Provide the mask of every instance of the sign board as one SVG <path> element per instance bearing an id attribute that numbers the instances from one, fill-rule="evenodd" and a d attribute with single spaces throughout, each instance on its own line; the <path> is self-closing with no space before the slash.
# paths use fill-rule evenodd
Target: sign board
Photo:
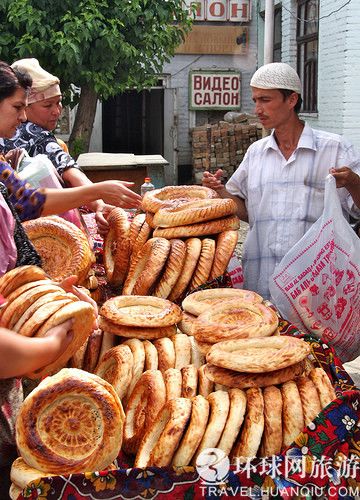
<path id="1" fill-rule="evenodd" d="M 194 21 L 219 21 L 242 22 L 246 22 L 250 21 L 251 15 L 251 0 L 185 0 L 186 7 L 188 8 L 190 15 Z"/>
<path id="2" fill-rule="evenodd" d="M 191 71 L 189 75 L 189 109 L 194 110 L 240 110 L 240 99 L 241 81 L 240 72 L 236 71 L 212 70 L 201 70 L 197 71 Z"/>
<path id="3" fill-rule="evenodd" d="M 248 49 L 248 26 L 234 26 L 230 25 L 222 26 L 211 24 L 205 25 L 194 25 L 192 29 L 187 35 L 184 42 L 178 46 L 175 52 L 178 54 L 220 54 L 243 55 L 247 53 Z"/>

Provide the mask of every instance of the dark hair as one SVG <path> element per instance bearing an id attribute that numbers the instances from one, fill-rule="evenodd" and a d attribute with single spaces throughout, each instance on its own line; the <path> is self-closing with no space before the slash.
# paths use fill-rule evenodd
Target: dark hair
<path id="1" fill-rule="evenodd" d="M 16 91 L 17 89 L 22 88 L 25 90 L 31 88 L 32 82 L 32 78 L 28 73 L 24 73 L 12 68 L 9 64 L 3 61 L 0 61 L 0 102 L 7 98 L 12 96 Z"/>
<path id="2" fill-rule="evenodd" d="M 298 98 L 296 105 L 295 104 L 294 110 L 297 114 L 300 112 L 302 104 L 302 99 L 300 94 L 297 94 Z M 277 89 L 280 91 L 284 98 L 285 101 L 291 94 L 295 93 L 297 93 L 292 90 L 286 89 Z"/>

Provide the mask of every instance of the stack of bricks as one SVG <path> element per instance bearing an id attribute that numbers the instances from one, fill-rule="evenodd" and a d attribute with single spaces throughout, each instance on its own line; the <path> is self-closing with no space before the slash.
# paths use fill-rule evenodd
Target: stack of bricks
<path id="1" fill-rule="evenodd" d="M 256 141 L 262 137 L 262 129 L 260 125 L 256 123 L 249 124 L 239 123 L 229 123 L 225 121 L 221 121 L 216 124 L 195 127 L 192 131 L 192 142 L 193 176 L 196 184 L 200 184 L 203 172 L 206 170 L 213 172 L 220 168 L 224 171 L 224 180 L 229 178 L 239 165 L 251 143 Z"/>

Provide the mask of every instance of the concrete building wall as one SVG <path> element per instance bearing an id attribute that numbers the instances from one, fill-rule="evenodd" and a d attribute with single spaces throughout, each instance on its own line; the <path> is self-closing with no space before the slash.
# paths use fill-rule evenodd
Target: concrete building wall
<path id="1" fill-rule="evenodd" d="M 257 37 L 256 0 L 252 0 L 252 20 L 244 25 L 249 26 L 248 49 L 246 55 L 199 55 L 177 54 L 169 63 L 164 66 L 164 73 L 170 75 L 171 82 L 169 87 L 177 89 L 178 131 L 178 163 L 180 168 L 183 165 L 191 165 L 191 152 L 190 131 L 191 127 L 195 125 L 195 121 L 194 117 L 189 109 L 189 95 L 188 91 L 189 81 L 189 74 L 191 70 L 208 69 L 212 70 L 217 69 L 235 69 L 241 71 L 241 111 L 251 113 L 253 108 L 249 84 L 251 76 L 257 67 Z"/>

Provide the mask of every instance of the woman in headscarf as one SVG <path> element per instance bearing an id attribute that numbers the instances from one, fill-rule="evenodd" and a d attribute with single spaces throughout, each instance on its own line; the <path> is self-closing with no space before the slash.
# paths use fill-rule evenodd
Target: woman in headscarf
<path id="1" fill-rule="evenodd" d="M 32 85 L 28 95 L 27 120 L 19 126 L 14 136 L 3 140 L 3 147 L 5 153 L 16 148 L 24 148 L 31 157 L 40 154 L 47 155 L 66 185 L 72 187 L 88 185 L 92 183 L 81 170 L 76 162 L 57 140 L 53 132 L 56 126 L 62 110 L 62 98 L 59 79 L 42 68 L 36 58 L 26 58 L 13 63 L 12 68 L 29 74 L 32 79 Z M 111 208 L 100 197 L 88 206 L 95 212 L 99 230 L 102 234 L 108 230 L 108 224 L 104 216 Z M 127 186 L 131 187 L 134 183 L 123 182 L 123 196 L 130 196 L 134 194 Z"/>

